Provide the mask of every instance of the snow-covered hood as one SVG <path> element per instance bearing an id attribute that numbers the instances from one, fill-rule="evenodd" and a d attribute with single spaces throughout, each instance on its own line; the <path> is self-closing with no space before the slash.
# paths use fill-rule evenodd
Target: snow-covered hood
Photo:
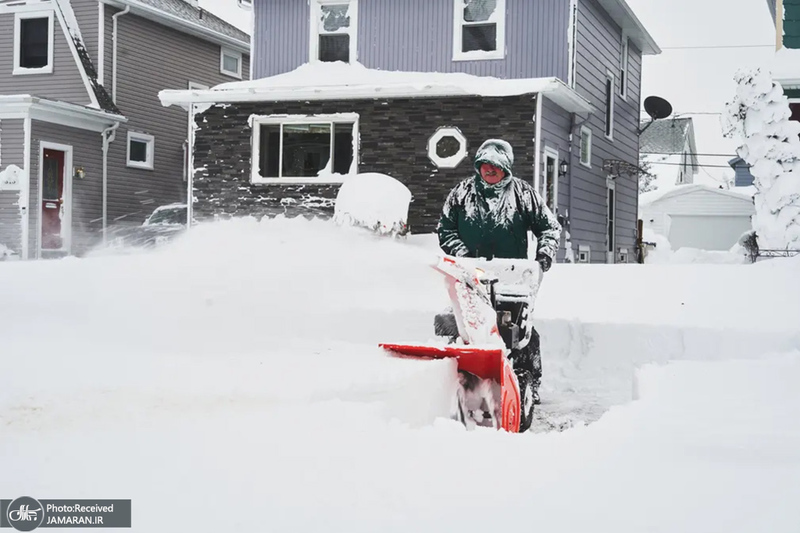
<path id="1" fill-rule="evenodd" d="M 478 191 L 485 195 L 488 193 L 493 195 L 507 187 L 512 180 L 513 175 L 512 170 L 514 160 L 513 149 L 509 143 L 500 139 L 489 139 L 483 143 L 476 153 L 474 164 L 476 172 L 475 179 Z M 505 172 L 505 176 L 502 180 L 495 184 L 490 184 L 484 181 L 480 174 L 480 166 L 484 163 L 488 163 L 500 168 Z"/>

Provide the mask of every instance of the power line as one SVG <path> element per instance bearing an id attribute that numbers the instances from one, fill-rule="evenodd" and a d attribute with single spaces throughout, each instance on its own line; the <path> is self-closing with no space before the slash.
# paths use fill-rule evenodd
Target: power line
<path id="1" fill-rule="evenodd" d="M 665 47 L 661 47 L 662 50 L 685 50 L 708 49 L 730 49 L 753 48 L 775 48 L 775 44 L 759 45 L 752 44 L 754 45 L 718 45 L 696 46 L 683 46 Z"/>
<path id="2" fill-rule="evenodd" d="M 686 152 L 685 155 L 689 156 L 712 157 L 728 157 L 733 158 L 737 157 L 736 154 L 725 154 L 703 153 L 690 153 Z M 684 155 L 683 151 L 679 153 L 669 152 L 641 152 L 641 155 L 662 155 L 666 156 L 677 155 Z"/>
<path id="3" fill-rule="evenodd" d="M 694 166 L 702 168 L 724 168 L 731 169 L 730 165 L 713 165 L 705 164 L 691 165 L 687 164 L 686 167 L 694 167 Z M 660 162 L 655 161 L 651 161 L 647 164 L 661 165 L 678 166 L 683 166 L 684 163 Z"/>

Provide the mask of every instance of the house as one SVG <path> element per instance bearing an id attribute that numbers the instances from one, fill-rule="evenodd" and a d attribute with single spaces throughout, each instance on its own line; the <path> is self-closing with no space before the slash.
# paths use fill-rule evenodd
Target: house
<path id="1" fill-rule="evenodd" d="M 728 250 L 735 245 L 743 234 L 751 229 L 751 218 L 755 211 L 751 193 L 728 190 L 700 184 L 688 184 L 662 190 L 658 190 L 642 194 L 640 198 L 640 214 L 645 228 L 667 237 L 673 250 L 685 247 L 707 250 Z"/>
<path id="2" fill-rule="evenodd" d="M 624 0 L 430 0 L 408 3 L 386 0 L 254 0 L 253 81 L 227 83 L 208 90 L 162 91 L 162 104 L 193 110 L 197 129 L 192 147 L 194 215 L 198 220 L 245 215 L 331 215 L 338 187 L 351 174 L 373 172 L 392 175 L 412 190 L 408 224 L 413 233 L 434 232 L 445 197 L 455 184 L 473 173 L 471 161 L 478 147 L 486 138 L 503 137 L 515 147 L 515 174 L 535 185 L 569 232 L 572 251 L 560 250 L 560 258 L 576 256 L 584 262 L 628 261 L 636 243 L 637 176 L 628 169 L 638 167 L 642 55 L 661 52 Z"/>
<path id="3" fill-rule="evenodd" d="M 800 0 L 767 0 L 767 4 L 776 28 L 776 53 L 771 69 L 774 80 L 781 84 L 785 94 L 789 99 L 792 116 L 792 120 L 800 121 Z"/>
<path id="4" fill-rule="evenodd" d="M 659 119 L 647 126 L 640 136 L 640 159 L 643 166 L 649 166 L 651 173 L 656 176 L 655 189 L 662 189 L 684 184 L 692 184 L 700 169 L 697 153 L 693 121 L 691 117 Z"/>
<path id="5" fill-rule="evenodd" d="M 750 165 L 740 157 L 736 157 L 727 162 L 731 166 L 735 173 L 734 182 L 734 187 L 749 187 L 754 185 L 754 181 L 755 179 L 750 170 Z"/>
<path id="6" fill-rule="evenodd" d="M 220 19 L 183 0 L 0 0 L 0 243 L 24 259 L 81 254 L 103 239 L 111 224 L 140 223 L 157 205 L 184 200 L 186 196 L 188 114 L 180 109 L 163 109 L 156 94 L 164 88 L 208 87 L 225 81 L 249 79 L 249 36 Z"/>

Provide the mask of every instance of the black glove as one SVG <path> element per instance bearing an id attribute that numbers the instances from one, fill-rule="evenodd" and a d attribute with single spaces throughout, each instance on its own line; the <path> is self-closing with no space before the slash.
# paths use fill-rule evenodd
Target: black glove
<path id="1" fill-rule="evenodd" d="M 542 253 L 536 255 L 536 260 L 540 265 L 543 272 L 547 272 L 551 268 L 552 264 L 552 258 Z"/>

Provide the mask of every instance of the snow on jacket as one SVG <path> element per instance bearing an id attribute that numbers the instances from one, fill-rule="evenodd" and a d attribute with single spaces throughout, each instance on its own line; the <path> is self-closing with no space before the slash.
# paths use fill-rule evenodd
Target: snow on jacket
<path id="1" fill-rule="evenodd" d="M 490 139 L 479 148 L 475 160 L 475 175 L 459 183 L 450 193 L 445 202 L 437 230 L 440 246 L 445 253 L 455 256 L 494 258 L 528 258 L 528 230 L 532 231 L 537 239 L 537 255 L 542 254 L 554 260 L 560 239 L 561 226 L 540 195 L 530 184 L 513 176 L 511 170 L 514 160 L 512 147 L 506 141 Z M 489 163 L 503 169 L 506 175 L 501 181 L 493 185 L 486 183 L 480 175 L 479 169 L 482 163 Z"/>

